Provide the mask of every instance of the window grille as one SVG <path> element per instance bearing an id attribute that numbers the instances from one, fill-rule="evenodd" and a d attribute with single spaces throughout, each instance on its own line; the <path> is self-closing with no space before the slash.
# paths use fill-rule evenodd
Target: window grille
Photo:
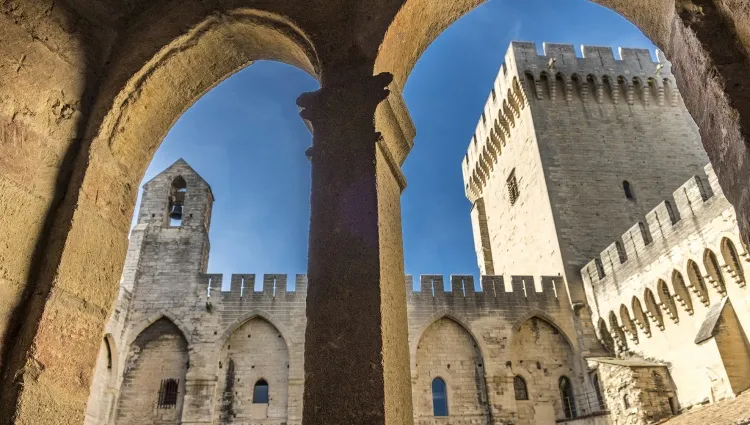
<path id="1" fill-rule="evenodd" d="M 515 400 L 529 400 L 528 390 L 527 385 L 524 379 L 520 376 L 514 376 L 514 384 Z"/>
<path id="2" fill-rule="evenodd" d="M 178 390 L 179 386 L 179 380 L 173 379 L 163 379 L 161 383 L 158 400 L 158 409 L 164 409 L 175 408 L 177 403 Z"/>

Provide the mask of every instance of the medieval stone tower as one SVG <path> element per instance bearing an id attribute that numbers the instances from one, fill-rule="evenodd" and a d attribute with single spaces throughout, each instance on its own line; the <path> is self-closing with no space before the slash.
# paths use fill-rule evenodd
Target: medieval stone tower
<path id="1" fill-rule="evenodd" d="M 583 57 L 577 57 L 572 45 L 544 44 L 544 55 L 539 55 L 535 43 L 513 42 L 508 50 L 462 164 L 466 195 L 473 204 L 472 223 L 479 266 L 482 274 L 553 274 L 563 271 L 574 301 L 584 299 L 580 287 L 579 269 L 658 203 L 670 197 L 673 190 L 693 175 L 701 173 L 707 161 L 698 132 L 677 91 L 669 62 L 659 55 L 659 62 L 654 62 L 648 50 L 621 48 L 617 60 L 609 47 L 582 46 Z"/>

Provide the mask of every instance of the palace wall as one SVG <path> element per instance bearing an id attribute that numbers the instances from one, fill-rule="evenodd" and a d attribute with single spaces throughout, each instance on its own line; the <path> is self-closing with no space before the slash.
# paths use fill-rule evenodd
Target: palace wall
<path id="1" fill-rule="evenodd" d="M 678 188 L 670 199 L 661 203 L 581 270 L 597 333 L 604 340 L 611 337 L 611 344 L 621 357 L 636 356 L 668 365 L 675 387 L 681 408 L 730 397 L 748 387 L 750 357 L 748 350 L 746 331 L 750 326 L 750 299 L 747 295 L 745 275 L 749 258 L 746 249 L 740 242 L 734 210 L 723 195 L 710 165 L 702 173 L 695 176 Z"/>

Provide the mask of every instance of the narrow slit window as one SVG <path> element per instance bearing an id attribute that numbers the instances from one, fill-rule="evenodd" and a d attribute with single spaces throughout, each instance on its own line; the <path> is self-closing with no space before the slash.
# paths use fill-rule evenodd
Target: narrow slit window
<path id="1" fill-rule="evenodd" d="M 269 386 L 266 380 L 262 379 L 255 383 L 253 394 L 253 404 L 267 404 L 269 401 Z"/>
<path id="2" fill-rule="evenodd" d="M 515 168 L 510 173 L 508 179 L 507 177 L 506 183 L 509 195 L 509 198 L 511 205 L 514 205 L 520 195 L 520 193 L 517 181 L 515 174 Z"/>
<path id="3" fill-rule="evenodd" d="M 436 378 L 432 381 L 433 415 L 437 417 L 443 417 L 448 416 L 448 409 L 447 392 L 446 383 L 440 378 Z"/>
<path id="4" fill-rule="evenodd" d="M 622 183 L 623 188 L 625 195 L 626 199 L 632 200 L 634 199 L 633 190 L 632 192 L 631 184 L 626 180 L 625 179 Z"/>
<path id="5" fill-rule="evenodd" d="M 158 401 L 158 409 L 165 409 L 174 408 L 177 404 L 178 392 L 179 384 L 179 380 L 175 379 L 163 379 L 161 382 Z"/>
<path id="6" fill-rule="evenodd" d="M 112 352 L 110 344 L 106 337 L 105 339 L 104 337 L 104 342 L 106 351 L 107 369 L 111 371 L 112 365 Z"/>

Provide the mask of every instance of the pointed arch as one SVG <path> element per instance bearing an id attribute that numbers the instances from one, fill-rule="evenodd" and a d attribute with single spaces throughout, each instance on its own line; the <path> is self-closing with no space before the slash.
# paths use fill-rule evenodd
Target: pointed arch
<path id="1" fill-rule="evenodd" d="M 710 304 L 710 296 L 704 279 L 701 271 L 698 265 L 698 263 L 692 260 L 688 260 L 686 267 L 690 289 L 697 295 L 701 303 L 707 306 Z"/>
<path id="2" fill-rule="evenodd" d="M 416 348 L 412 373 L 412 379 L 416 397 L 422 397 L 414 401 L 414 417 L 432 417 L 438 412 L 446 416 L 454 412 L 464 415 L 489 416 L 486 404 L 481 401 L 487 399 L 486 387 L 482 383 L 484 379 L 484 363 L 478 341 L 464 324 L 447 315 L 443 315 L 430 323 L 420 335 Z M 435 405 L 433 386 L 435 377 L 440 377 L 451 391 L 437 401 L 445 404 Z M 452 341 L 447 345 L 445 341 Z"/>
<path id="3" fill-rule="evenodd" d="M 630 316 L 627 306 L 623 304 L 621 304 L 619 312 L 621 321 L 625 329 L 630 335 L 632 340 L 637 343 L 638 341 L 638 336 L 637 329 L 633 321 Z"/>
<path id="4" fill-rule="evenodd" d="M 238 320 L 244 319 L 239 326 L 232 326 L 225 333 L 229 332 L 229 336 L 223 341 L 218 360 L 218 378 L 214 399 L 222 401 L 215 406 L 214 421 L 219 422 L 230 420 L 227 412 L 232 412 L 231 419 L 240 422 L 255 422 L 268 419 L 285 419 L 288 413 L 289 387 L 290 351 L 286 340 L 277 326 L 257 311 Z M 246 409 L 237 407 L 251 404 L 260 405 L 258 409 Z"/>
<path id="5" fill-rule="evenodd" d="M 559 396 L 558 385 L 559 378 L 573 373 L 580 378 L 580 366 L 577 362 L 573 346 L 565 336 L 554 324 L 539 316 L 535 315 L 523 321 L 516 331 L 514 326 L 513 336 L 510 345 L 510 359 L 511 375 L 522 375 L 531 386 L 529 390 L 533 393 L 534 400 L 555 400 L 554 405 L 557 417 L 563 417 L 564 407 Z M 534 423 L 533 412 L 521 408 L 519 412 L 519 423 Z"/>
<path id="6" fill-rule="evenodd" d="M 676 304 L 665 281 L 660 279 L 657 283 L 657 291 L 662 309 L 667 312 L 667 314 L 676 324 L 679 320 Z"/>
<path id="7" fill-rule="evenodd" d="M 153 324 L 162 319 L 168 320 L 170 322 L 178 329 L 187 343 L 188 350 L 192 352 L 192 345 L 187 328 L 183 323 L 172 314 L 167 312 L 158 312 L 147 318 L 142 320 L 128 330 L 126 342 L 124 346 L 126 347 L 130 347 L 138 336 L 145 330 Z"/>
<path id="8" fill-rule="evenodd" d="M 720 248 L 723 260 L 726 265 L 726 269 L 729 275 L 741 286 L 745 286 L 745 280 L 744 271 L 739 256 L 738 252 L 734 243 L 730 238 L 725 236 L 721 239 Z"/>
<path id="9" fill-rule="evenodd" d="M 616 343 L 620 350 L 627 350 L 628 346 L 626 336 L 623 330 L 622 326 L 619 325 L 616 313 L 614 311 L 610 311 L 609 316 L 609 321 L 610 327 L 614 333 Z"/>
<path id="10" fill-rule="evenodd" d="M 185 382 L 190 359 L 187 340 L 184 334 L 173 321 L 162 315 L 160 318 L 150 324 L 134 338 L 133 343 L 128 346 L 127 367 L 124 372 L 116 417 L 116 423 L 150 423 L 158 419 L 159 423 L 176 425 L 180 423 L 185 390 Z"/>
<path id="11" fill-rule="evenodd" d="M 694 310 L 693 309 L 692 298 L 683 278 L 682 274 L 677 270 L 673 270 L 672 275 L 672 283 L 675 293 L 675 298 L 682 306 L 689 315 L 692 315 Z"/>
<path id="12" fill-rule="evenodd" d="M 632 307 L 634 317 L 637 323 L 647 336 L 651 336 L 650 324 L 642 307 L 640 300 L 635 296 L 633 296 L 631 304 L 631 309 Z"/>
<path id="13" fill-rule="evenodd" d="M 653 292 L 647 287 L 644 292 L 644 299 L 646 306 L 648 316 L 651 318 L 660 330 L 664 330 L 664 325 L 663 316 L 660 308 L 655 299 Z"/>
<path id="14" fill-rule="evenodd" d="M 606 322 L 601 316 L 598 321 L 599 339 L 602 344 L 611 354 L 615 355 L 615 347 L 614 340 L 610 332 L 607 327 Z"/>
<path id="15" fill-rule="evenodd" d="M 557 323 L 555 319 L 547 313 L 537 308 L 527 311 L 516 319 L 513 324 L 512 329 L 513 334 L 520 332 L 521 327 L 532 318 L 537 318 L 542 320 L 552 327 L 558 332 L 560 333 L 570 347 L 576 347 L 573 343 L 574 339 L 562 328 Z"/>
<path id="16" fill-rule="evenodd" d="M 720 295 L 725 296 L 726 294 L 726 285 L 717 256 L 709 247 L 704 250 L 703 262 L 707 273 L 708 280 Z"/>

